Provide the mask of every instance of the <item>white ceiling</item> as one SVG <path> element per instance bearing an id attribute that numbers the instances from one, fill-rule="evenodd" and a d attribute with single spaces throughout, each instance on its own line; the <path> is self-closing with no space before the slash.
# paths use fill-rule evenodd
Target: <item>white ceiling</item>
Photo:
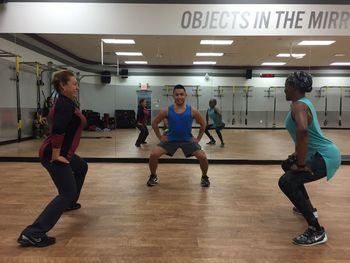
<path id="1" fill-rule="evenodd" d="M 143 57 L 119 57 L 119 64 L 123 65 L 125 60 L 144 60 L 148 61 L 148 65 L 155 66 L 192 66 L 193 61 L 198 60 L 212 60 L 217 61 L 216 66 L 241 67 L 260 67 L 262 62 L 286 62 L 286 67 L 327 67 L 333 62 L 350 62 L 350 37 L 338 36 L 331 37 L 273 36 L 234 37 L 196 36 L 151 36 L 147 35 L 129 36 L 125 35 L 121 36 L 115 35 L 111 36 L 93 35 L 70 35 L 48 34 L 40 34 L 39 36 L 59 47 L 83 59 L 96 62 L 97 64 L 101 63 L 101 38 L 130 38 L 135 40 L 136 45 L 126 45 L 104 44 L 104 61 L 107 63 L 116 64 L 118 58 L 114 54 L 115 51 L 137 51 L 143 53 Z M 200 39 L 231 39 L 235 41 L 231 46 L 210 46 L 200 45 Z M 302 40 L 335 40 L 336 42 L 329 46 L 300 46 L 296 45 Z M 303 59 L 287 58 L 276 58 L 277 53 L 307 53 Z M 224 57 L 196 57 L 195 52 L 224 52 Z M 337 53 L 344 53 L 345 57 L 333 57 Z"/>

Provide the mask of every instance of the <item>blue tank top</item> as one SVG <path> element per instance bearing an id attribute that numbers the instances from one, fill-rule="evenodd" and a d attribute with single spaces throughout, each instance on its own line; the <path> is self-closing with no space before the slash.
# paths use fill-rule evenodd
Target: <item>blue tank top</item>
<path id="1" fill-rule="evenodd" d="M 170 105 L 168 109 L 168 122 L 169 132 L 167 136 L 168 137 L 168 141 L 173 142 L 190 142 L 192 139 L 192 121 L 193 121 L 192 117 L 191 106 L 190 105 L 186 105 L 186 109 L 184 112 L 180 113 L 176 113 L 174 110 L 174 105 Z"/>
<path id="2" fill-rule="evenodd" d="M 305 97 L 297 100 L 307 105 L 312 115 L 312 121 L 308 127 L 308 145 L 307 160 L 310 160 L 312 156 L 318 152 L 323 158 L 325 162 L 327 170 L 327 180 L 330 180 L 334 175 L 336 171 L 339 167 L 341 162 L 341 155 L 339 150 L 336 145 L 323 135 L 318 121 L 317 116 L 315 109 L 310 100 Z M 294 121 L 292 117 L 291 111 L 289 111 L 286 118 L 285 123 L 286 127 L 295 144 L 296 140 L 296 126 Z"/>
<path id="3" fill-rule="evenodd" d="M 213 121 L 213 125 L 215 129 L 216 128 L 219 127 L 223 125 L 222 117 L 218 114 L 215 112 L 214 108 L 209 108 L 208 110 L 208 114 L 209 118 Z"/>

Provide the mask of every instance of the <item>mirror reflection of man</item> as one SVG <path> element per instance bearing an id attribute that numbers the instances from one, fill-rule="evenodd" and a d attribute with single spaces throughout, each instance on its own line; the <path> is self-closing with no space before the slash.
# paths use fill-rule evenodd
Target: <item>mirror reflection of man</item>
<path id="1" fill-rule="evenodd" d="M 185 103 L 187 95 L 185 88 L 181 85 L 176 85 L 173 90 L 173 95 L 174 103 L 168 107 L 161 110 L 159 114 L 155 118 L 152 123 L 152 127 L 160 142 L 152 151 L 149 160 L 149 166 L 151 174 L 147 182 L 147 186 L 155 186 L 158 182 L 158 178 L 156 172 L 158 165 L 158 160 L 162 155 L 166 154 L 170 156 L 173 156 L 177 149 L 181 148 L 185 156 L 188 157 L 195 156 L 199 161 L 202 173 L 201 182 L 202 187 L 209 187 L 210 183 L 209 178 L 207 175 L 208 165 L 208 161 L 205 153 L 198 144 L 204 133 L 206 126 L 205 120 L 202 117 L 197 109 Z M 167 119 L 169 131 L 165 134 L 161 134 L 158 124 L 166 119 Z M 194 118 L 200 126 L 199 132 L 196 138 L 192 134 L 192 123 Z"/>

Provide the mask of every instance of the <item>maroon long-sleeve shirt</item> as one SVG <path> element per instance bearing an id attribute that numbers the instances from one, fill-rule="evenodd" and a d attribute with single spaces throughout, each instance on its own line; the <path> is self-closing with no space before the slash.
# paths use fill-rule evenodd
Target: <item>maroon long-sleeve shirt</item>
<path id="1" fill-rule="evenodd" d="M 86 123 L 86 118 L 82 114 L 80 110 L 74 102 L 70 98 L 60 95 L 50 111 L 48 117 L 50 128 L 50 133 L 39 149 L 39 155 L 40 159 L 45 160 L 51 160 L 52 152 L 52 148 L 60 148 L 60 155 L 64 157 L 70 161 L 76 150 L 79 144 L 82 131 Z"/>

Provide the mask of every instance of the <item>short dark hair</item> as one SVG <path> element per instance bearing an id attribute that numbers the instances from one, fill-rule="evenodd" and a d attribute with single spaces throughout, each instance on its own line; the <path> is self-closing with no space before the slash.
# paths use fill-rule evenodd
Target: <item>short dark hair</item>
<path id="1" fill-rule="evenodd" d="M 186 93 L 186 90 L 184 86 L 180 84 L 176 84 L 178 85 L 175 85 L 173 89 L 173 94 L 175 91 L 175 90 L 179 89 L 183 89 Z"/>
<path id="2" fill-rule="evenodd" d="M 55 73 L 53 78 L 52 83 L 57 93 L 61 93 L 60 87 L 60 83 L 67 84 L 71 77 L 75 77 L 75 75 L 72 71 L 68 70 L 63 70 Z"/>
<path id="3" fill-rule="evenodd" d="M 302 92 L 311 92 L 312 90 L 312 86 L 313 82 L 311 74 L 308 73 L 303 71 L 299 71 L 289 74 L 286 80 L 287 83 L 291 83 L 292 84 Z"/>

